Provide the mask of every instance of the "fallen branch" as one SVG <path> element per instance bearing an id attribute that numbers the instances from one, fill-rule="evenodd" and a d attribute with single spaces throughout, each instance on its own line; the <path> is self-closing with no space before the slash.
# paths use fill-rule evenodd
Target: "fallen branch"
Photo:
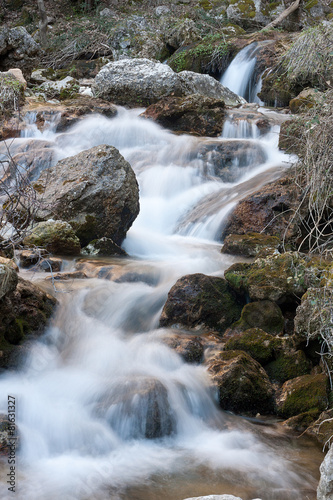
<path id="1" fill-rule="evenodd" d="M 290 6 L 281 13 L 278 17 L 263 28 L 263 30 L 267 30 L 275 28 L 278 25 L 292 13 L 298 8 L 300 4 L 300 0 L 295 0 Z"/>

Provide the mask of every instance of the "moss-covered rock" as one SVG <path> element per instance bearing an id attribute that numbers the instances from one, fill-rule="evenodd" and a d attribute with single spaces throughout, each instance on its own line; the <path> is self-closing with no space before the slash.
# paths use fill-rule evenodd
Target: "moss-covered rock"
<path id="1" fill-rule="evenodd" d="M 311 370 L 312 366 L 311 360 L 307 359 L 305 353 L 301 350 L 296 351 L 286 352 L 280 354 L 278 358 L 267 365 L 265 369 L 270 379 L 275 382 L 283 383 L 290 379 L 293 379 L 300 376 L 309 374 Z"/>
<path id="2" fill-rule="evenodd" d="M 243 235 L 230 234 L 225 238 L 221 252 L 228 254 L 239 255 L 247 257 L 255 257 L 259 256 L 264 257 L 277 251 L 281 243 L 279 237 L 256 233 L 251 232 Z"/>
<path id="3" fill-rule="evenodd" d="M 247 303 L 242 310 L 241 316 L 240 320 L 233 324 L 231 328 L 242 331 L 252 328 L 259 328 L 272 335 L 278 335 L 283 333 L 284 323 L 283 315 L 281 309 L 273 301 L 265 300 Z"/>
<path id="4" fill-rule="evenodd" d="M 287 252 L 282 254 L 276 254 L 263 258 L 258 258 L 253 264 L 246 264 L 234 265 L 225 271 L 225 277 L 231 287 L 240 293 L 246 293 L 253 300 L 269 300 L 277 302 L 278 304 L 294 302 L 304 294 L 308 287 L 312 287 L 320 283 L 322 272 L 328 264 L 320 261 L 316 258 L 312 258 L 296 252 Z"/>
<path id="5" fill-rule="evenodd" d="M 80 242 L 71 225 L 67 222 L 56 220 L 58 221 L 49 220 L 49 221 L 37 223 L 29 235 L 25 238 L 24 243 L 27 246 L 35 246 L 44 248 L 51 253 L 63 255 L 76 255 L 80 253 Z"/>
<path id="6" fill-rule="evenodd" d="M 289 418 L 296 415 L 315 409 L 322 411 L 326 409 L 328 404 L 328 379 L 326 375 L 322 374 L 316 375 L 305 375 L 286 381 L 282 387 L 281 393 L 277 401 L 277 410 L 279 415 L 285 418 Z"/>
<path id="7" fill-rule="evenodd" d="M 257 361 L 253 360 L 245 351 L 223 351 L 217 356 L 209 360 L 208 365 L 208 370 L 210 375 L 218 390 L 219 403 L 222 409 L 231 411 L 242 414 L 249 414 L 254 415 L 258 413 L 270 413 L 273 408 L 273 390 L 266 373 Z"/>
<path id="8" fill-rule="evenodd" d="M 221 278 L 203 275 L 205 274 L 199 274 L 188 275 L 179 279 L 169 292 L 167 300 L 162 312 L 160 320 L 160 326 L 184 326 L 188 328 L 196 328 L 213 329 L 221 333 L 236 320 L 240 317 L 241 311 L 241 304 L 236 300 L 232 291 L 225 280 Z"/>
<path id="9" fill-rule="evenodd" d="M 277 337 L 273 337 L 259 328 L 252 328 L 247 330 L 246 330 L 240 334 L 233 337 L 227 341 L 224 347 L 226 351 L 231 350 L 239 350 L 244 351 L 257 361 L 262 365 L 265 365 L 272 361 L 283 348 L 283 340 Z"/>
<path id="10" fill-rule="evenodd" d="M 316 102 L 322 102 L 322 98 L 323 94 L 317 90 L 313 89 L 303 89 L 302 92 L 289 102 L 289 107 L 292 113 L 299 113 L 313 107 Z"/>
<path id="11" fill-rule="evenodd" d="M 320 414 L 320 411 L 317 409 L 313 409 L 308 411 L 292 417 L 283 422 L 284 426 L 297 432 L 303 432 L 307 430 L 316 420 Z"/>

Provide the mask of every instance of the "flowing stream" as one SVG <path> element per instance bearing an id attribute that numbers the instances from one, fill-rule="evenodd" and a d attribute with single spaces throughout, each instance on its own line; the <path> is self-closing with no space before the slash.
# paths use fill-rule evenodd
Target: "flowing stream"
<path id="1" fill-rule="evenodd" d="M 245 500 L 259 497 L 263 500 L 314 500 L 322 452 L 305 438 L 297 440 L 276 423 L 261 419 L 246 420 L 218 410 L 214 393 L 203 365 L 185 364 L 180 357 L 163 343 L 163 336 L 174 330 L 158 329 L 158 320 L 169 289 L 180 276 L 196 272 L 220 276 L 237 259 L 221 254 L 221 232 L 227 215 L 239 200 L 280 175 L 292 160 L 277 149 L 279 127 L 274 125 L 266 135 L 260 135 L 255 126 L 228 121 L 221 137 L 213 139 L 174 135 L 151 122 L 138 117 L 141 110 L 128 111 L 119 107 L 118 115 L 111 119 L 99 116 L 86 117 L 66 133 L 56 134 L 51 125 L 45 134 L 38 132 L 32 121 L 28 132 L 16 144 L 32 138 L 51 141 L 55 154 L 53 162 L 99 144 L 109 144 L 117 147 L 135 170 L 140 187 L 140 213 L 123 244 L 130 258 L 84 259 L 66 264 L 69 269 L 78 265 L 107 266 L 122 278 L 78 280 L 63 287 L 57 295 L 60 304 L 51 325 L 39 341 L 34 342 L 20 370 L 0 377 L 0 413 L 7 413 L 7 394 L 15 396 L 17 403 L 17 424 L 21 435 L 18 459 L 17 494 L 8 493 L 6 481 L 7 463 L 1 467 L 0 496 L 4 499 L 17 498 L 21 500 L 86 500 L 90 499 L 153 500 L 178 500 L 202 494 L 227 493 L 241 496 Z M 216 156 L 221 145 L 237 145 L 241 138 L 246 147 L 241 155 L 236 152 L 233 161 L 216 169 Z M 33 279 L 42 284 L 44 276 L 34 274 Z M 151 407 L 155 412 L 152 426 Z"/>

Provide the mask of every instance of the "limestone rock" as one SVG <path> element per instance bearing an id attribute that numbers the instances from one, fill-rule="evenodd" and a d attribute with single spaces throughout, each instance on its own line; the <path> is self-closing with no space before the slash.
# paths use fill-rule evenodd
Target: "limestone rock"
<path id="1" fill-rule="evenodd" d="M 156 102 L 162 98 L 170 96 L 182 97 L 194 94 L 199 94 L 203 96 L 224 100 L 227 105 L 240 105 L 244 100 L 224 87 L 216 80 L 208 75 L 202 75 L 187 71 L 176 73 L 167 65 L 147 59 L 122 59 L 105 65 L 97 75 L 92 88 L 94 95 L 121 105 L 136 106 L 147 106 Z"/>
<path id="2" fill-rule="evenodd" d="M 264 414 L 272 412 L 273 406 L 273 389 L 265 371 L 258 362 L 253 359 L 244 351 L 222 351 L 218 356 L 211 358 L 208 362 L 208 371 L 213 381 L 218 389 L 219 403 L 222 409 L 241 414 L 249 414 L 254 415 L 258 413 Z"/>
<path id="3" fill-rule="evenodd" d="M 320 471 L 321 475 L 317 491 L 317 500 L 333 500 L 333 448 L 332 445 L 327 453 L 325 458 L 323 462 L 320 467 Z"/>
<path id="4" fill-rule="evenodd" d="M 170 290 L 160 318 L 160 326 L 177 326 L 181 325 L 188 328 L 195 328 L 214 329 L 218 331 L 223 331 L 240 316 L 241 306 L 235 299 L 225 280 L 221 278 L 209 276 L 200 273 L 181 277 Z"/>
<path id="5" fill-rule="evenodd" d="M 50 253 L 66 255 L 76 255 L 80 253 L 80 242 L 70 224 L 66 222 L 58 220 L 50 220 L 37 223 L 28 236 L 24 240 L 24 245 L 29 246 L 33 246 L 45 248 Z"/>
<path id="6" fill-rule="evenodd" d="M 43 172 L 38 182 L 40 195 L 40 200 L 48 200 L 48 205 L 41 209 L 38 214 L 40 220 L 55 216 L 70 223 L 83 246 L 93 240 L 105 237 L 110 238 L 119 246 L 123 240 L 127 231 L 132 224 L 139 211 L 139 198 L 137 181 L 131 166 L 124 159 L 116 148 L 106 145 L 101 145 L 82 152 L 75 156 L 64 159 L 60 161 L 46 172 Z"/>
<path id="7" fill-rule="evenodd" d="M 195 94 L 185 97 L 167 97 L 160 100 L 155 104 L 150 105 L 140 116 L 151 119 L 164 127 L 177 132 L 185 132 L 196 135 L 209 136 L 217 136 L 221 135 L 224 122 L 224 101 Z"/>

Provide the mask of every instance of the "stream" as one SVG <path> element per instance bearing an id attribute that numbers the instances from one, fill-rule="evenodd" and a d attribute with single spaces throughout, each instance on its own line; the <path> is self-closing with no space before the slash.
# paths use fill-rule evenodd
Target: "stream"
<path id="1" fill-rule="evenodd" d="M 85 118 L 64 133 L 54 133 L 52 122 L 45 132 L 38 131 L 32 116 L 23 137 L 17 143 L 31 139 L 52 141 L 55 153 L 54 162 L 100 144 L 109 144 L 117 147 L 134 168 L 140 187 L 140 212 L 122 245 L 130 257 L 105 259 L 81 258 L 65 262 L 66 271 L 81 266 L 112 268 L 111 277 L 104 279 L 98 275 L 86 280 L 76 280 L 60 286 L 56 295 L 60 303 L 50 326 L 42 337 L 34 342 L 19 371 L 2 374 L 0 380 L 0 413 L 7 413 L 7 394 L 15 396 L 17 403 L 16 421 L 21 435 L 17 469 L 17 492 L 13 496 L 6 483 L 7 463 L 0 466 L 0 495 L 2 499 L 39 500 L 179 500 L 205 494 L 233 494 L 245 500 L 315 500 L 322 452 L 315 442 L 306 437 L 299 438 L 285 428 L 275 419 L 265 418 L 245 419 L 220 410 L 204 366 L 184 363 L 178 354 L 163 344 L 163 336 L 174 330 L 158 328 L 159 317 L 169 290 L 179 277 L 193 272 L 223 277 L 224 270 L 239 259 L 221 254 L 221 233 L 227 217 L 238 201 L 281 175 L 290 165 L 293 159 L 278 150 L 278 123 L 263 135 L 254 125 L 242 120 L 228 120 L 220 137 L 212 139 L 173 134 L 153 123 L 139 117 L 141 110 L 119 108 L 117 117 L 109 118 L 95 115 Z M 247 152 L 226 167 L 228 176 L 216 174 L 212 158 L 220 143 L 240 140 L 247 144 Z M 155 406 L 164 436 L 153 439 L 146 435 L 151 402 L 147 393 L 152 386 L 155 391 Z M 46 288 L 45 275 L 22 270 L 21 274 Z M 259 108 L 265 116 L 276 117 L 277 113 Z"/>

